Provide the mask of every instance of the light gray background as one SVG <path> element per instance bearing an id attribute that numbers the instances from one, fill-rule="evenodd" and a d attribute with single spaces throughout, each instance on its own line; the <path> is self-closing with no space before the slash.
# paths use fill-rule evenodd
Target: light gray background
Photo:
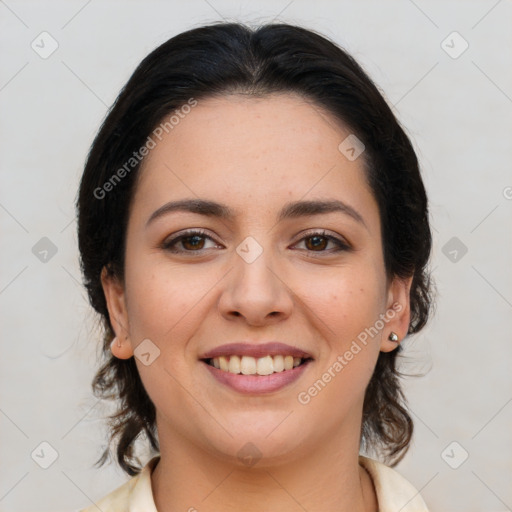
<path id="1" fill-rule="evenodd" d="M 253 22 L 278 20 L 306 25 L 338 41 L 356 57 L 383 90 L 417 147 L 429 195 L 435 242 L 432 264 L 439 291 L 436 315 L 423 333 L 405 342 L 407 361 L 404 371 L 429 373 L 421 378 L 406 378 L 405 387 L 417 429 L 412 448 L 397 469 L 419 489 L 432 511 L 503 511 L 512 509 L 512 345 L 511 341 L 512 285 L 512 175 L 511 171 L 512 67 L 512 2 L 503 0 L 459 1 L 255 1 L 192 0 L 184 2 L 101 1 L 29 2 L 0 0 L 0 107 L 3 114 L 0 129 L 1 178 L 0 199 L 1 252 L 0 293 L 2 348 L 0 361 L 1 511 L 71 511 L 91 504 L 128 478 L 112 464 L 100 470 L 91 467 L 105 445 L 105 432 L 101 416 L 105 411 L 89 390 L 99 346 L 96 321 L 80 283 L 73 203 L 86 153 L 104 115 L 137 64 L 154 47 L 183 30 L 222 18 Z M 49 50 L 51 43 L 44 31 L 57 41 L 58 49 L 45 60 L 31 48 L 31 42 Z M 32 248 L 45 236 L 57 247 L 56 255 L 46 254 Z M 51 462 L 52 449 L 39 443 L 47 441 L 59 456 L 47 470 L 38 465 Z M 470 47 L 455 59 L 464 42 L 451 32 L 457 31 Z"/>

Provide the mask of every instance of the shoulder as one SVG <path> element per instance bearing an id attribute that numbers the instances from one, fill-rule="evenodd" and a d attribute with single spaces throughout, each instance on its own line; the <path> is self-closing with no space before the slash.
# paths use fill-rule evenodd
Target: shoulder
<path id="1" fill-rule="evenodd" d="M 137 510 L 144 510 L 144 512 L 157 512 L 152 493 L 151 482 L 151 473 L 158 461 L 160 457 L 156 456 L 151 459 L 144 467 L 139 474 L 135 476 L 113 491 L 87 508 L 81 510 L 78 512 L 98 512 L 98 509 L 104 512 L 131 512 Z"/>
<path id="2" fill-rule="evenodd" d="M 376 460 L 360 455 L 358 463 L 366 469 L 372 479 L 375 489 L 380 512 L 421 512 L 429 512 L 419 492 L 414 486 L 395 470 Z"/>

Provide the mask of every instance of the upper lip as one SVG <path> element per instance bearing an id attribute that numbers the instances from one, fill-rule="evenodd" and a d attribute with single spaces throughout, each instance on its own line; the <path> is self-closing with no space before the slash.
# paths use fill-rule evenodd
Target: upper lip
<path id="1" fill-rule="evenodd" d="M 299 357 L 304 359 L 313 357 L 309 353 L 299 348 L 283 343 L 275 341 L 260 343 L 235 342 L 219 346 L 201 355 L 199 359 L 211 359 L 222 356 L 229 356 L 233 355 L 244 356 L 250 356 L 256 358 L 260 358 L 269 355 L 290 355 L 294 357 Z"/>

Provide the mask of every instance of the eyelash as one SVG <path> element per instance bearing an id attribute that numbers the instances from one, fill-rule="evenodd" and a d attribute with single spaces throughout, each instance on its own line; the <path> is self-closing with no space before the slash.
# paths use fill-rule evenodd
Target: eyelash
<path id="1" fill-rule="evenodd" d="M 206 232 L 200 229 L 193 230 L 189 230 L 169 240 L 164 241 L 161 248 L 169 252 L 178 254 L 181 253 L 187 253 L 191 254 L 196 253 L 200 254 L 205 250 L 201 249 L 196 251 L 190 250 L 176 249 L 175 246 L 182 240 L 196 236 L 207 238 L 215 242 Z M 309 232 L 304 236 L 297 243 L 301 242 L 309 238 L 317 237 L 324 238 L 332 242 L 336 245 L 336 249 L 317 251 L 306 249 L 307 252 L 312 253 L 325 253 L 330 254 L 345 251 L 350 251 L 351 247 L 346 243 L 339 239 L 331 235 L 327 235 L 325 230 Z"/>

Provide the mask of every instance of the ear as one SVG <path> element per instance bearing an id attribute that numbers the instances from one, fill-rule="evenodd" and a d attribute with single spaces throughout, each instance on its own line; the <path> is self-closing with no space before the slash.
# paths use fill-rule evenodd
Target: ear
<path id="1" fill-rule="evenodd" d="M 398 347 L 399 343 L 404 339 L 408 332 L 410 320 L 410 292 L 413 276 L 404 279 L 395 277 L 389 287 L 388 294 L 387 309 L 385 314 L 386 322 L 382 333 L 381 348 L 381 352 L 390 352 Z M 389 340 L 389 336 L 393 331 L 398 337 L 398 342 Z"/>
<path id="2" fill-rule="evenodd" d="M 105 267 L 103 267 L 101 274 L 101 280 L 102 286 L 106 300 L 110 321 L 116 335 L 111 345 L 112 354 L 121 359 L 127 359 L 133 356 L 133 351 L 129 337 L 129 328 L 128 315 L 126 307 L 124 284 Z"/>

